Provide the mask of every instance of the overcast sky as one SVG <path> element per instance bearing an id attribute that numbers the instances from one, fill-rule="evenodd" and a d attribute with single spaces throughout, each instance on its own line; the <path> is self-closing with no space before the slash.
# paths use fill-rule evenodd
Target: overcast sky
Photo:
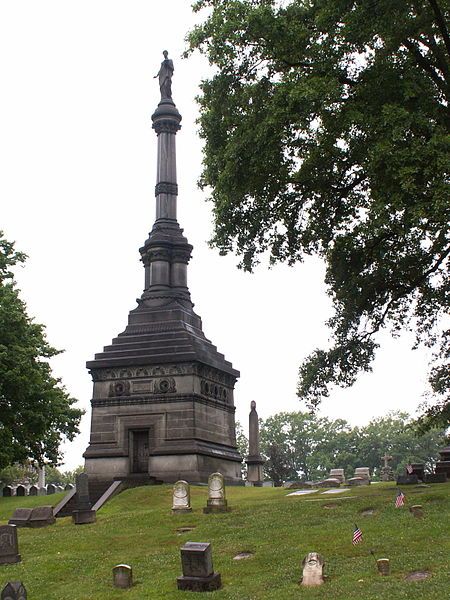
<path id="1" fill-rule="evenodd" d="M 332 309 L 323 284 L 324 267 L 314 259 L 292 268 L 260 266 L 252 276 L 236 269 L 236 257 L 221 257 L 206 245 L 212 230 L 210 206 L 196 184 L 201 171 L 201 142 L 195 122 L 199 112 L 195 100 L 200 80 L 208 74 L 208 64 L 200 56 L 181 60 L 185 34 L 199 17 L 192 14 L 189 0 L 77 0 L 22 0 L 18 2 L 0 2 L 0 227 L 30 258 L 16 276 L 31 315 L 47 326 L 48 342 L 66 352 L 52 361 L 55 372 L 86 412 L 77 440 L 65 446 L 65 468 L 72 468 L 82 463 L 81 455 L 88 444 L 92 382 L 84 364 L 125 328 L 128 314 L 143 291 L 144 275 L 138 251 L 152 226 L 155 212 L 156 137 L 151 127 L 151 115 L 160 98 L 156 75 L 165 48 L 174 62 L 173 97 L 184 119 L 177 137 L 179 200 L 178 219 L 194 249 L 189 269 L 189 284 L 196 312 L 202 317 L 204 332 L 241 374 L 235 393 L 238 419 L 247 427 L 250 401 L 255 399 L 259 415 L 264 418 L 276 412 L 301 409 L 296 393 L 298 365 L 314 348 L 327 342 L 328 332 L 323 324 Z M 394 408 L 414 412 L 425 388 L 427 357 L 423 351 L 410 351 L 411 339 L 392 340 L 386 335 L 371 374 L 364 374 L 351 390 L 337 390 L 322 403 L 321 414 L 361 424 Z"/>

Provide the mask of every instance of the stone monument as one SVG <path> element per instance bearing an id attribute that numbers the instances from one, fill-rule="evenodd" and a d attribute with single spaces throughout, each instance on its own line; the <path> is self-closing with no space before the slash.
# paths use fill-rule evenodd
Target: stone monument
<path id="1" fill-rule="evenodd" d="M 201 592 L 215 591 L 221 587 L 221 579 L 220 574 L 214 572 L 212 560 L 212 551 L 210 543 L 203 543 L 187 542 L 181 549 L 181 553 L 182 569 L 183 575 L 177 578 L 177 589 Z"/>
<path id="2" fill-rule="evenodd" d="M 14 525 L 18 527 L 27 527 L 29 524 L 29 520 L 33 509 L 29 508 L 16 508 L 12 516 L 8 521 L 8 525 Z"/>
<path id="3" fill-rule="evenodd" d="M 208 480 L 208 495 L 207 506 L 202 509 L 205 514 L 212 513 L 226 512 L 230 510 L 227 505 L 227 501 L 225 497 L 225 487 L 223 475 L 220 473 L 212 473 Z"/>
<path id="4" fill-rule="evenodd" d="M 220 470 L 228 483 L 241 483 L 240 470 L 241 459 L 236 446 L 235 425 L 234 386 L 239 374 L 204 334 L 200 317 L 194 312 L 187 281 L 187 269 L 192 250 L 177 220 L 176 134 L 180 127 L 181 116 L 172 98 L 173 63 L 166 54 L 158 75 L 162 100 L 151 117 L 157 140 L 156 219 L 148 238 L 140 250 L 145 272 L 144 290 L 136 307 L 129 314 L 127 328 L 87 364 L 93 379 L 92 413 L 90 443 L 85 453 L 85 469 L 92 481 L 96 483 L 129 478 L 139 482 L 152 477 L 169 483 L 182 479 L 192 482 L 206 482 L 210 472 Z M 120 285 L 119 278 L 112 286 Z"/>
<path id="5" fill-rule="evenodd" d="M 56 520 L 53 514 L 53 510 L 52 506 L 48 505 L 46 506 L 40 506 L 33 508 L 33 509 L 28 522 L 28 526 L 34 528 L 39 528 L 54 524 Z"/>
<path id="6" fill-rule="evenodd" d="M 0 564 L 13 564 L 21 561 L 21 557 L 18 551 L 18 544 L 17 527 L 14 525 L 5 525 L 0 527 Z"/>
<path id="7" fill-rule="evenodd" d="M 344 469 L 340 468 L 334 468 L 336 469 L 331 469 L 328 478 L 335 479 L 339 479 L 340 483 L 344 483 L 345 479 L 345 474 Z"/>
<path id="8" fill-rule="evenodd" d="M 22 582 L 8 582 L 4 588 L 1 594 L 1 600 L 27 600 L 27 593 L 25 588 Z"/>
<path id="9" fill-rule="evenodd" d="M 131 566 L 124 564 L 118 564 L 113 569 L 113 584 L 115 587 L 124 589 L 132 587 L 133 583 L 132 569 Z"/>
<path id="10" fill-rule="evenodd" d="M 303 573 L 301 584 L 305 586 L 316 586 L 324 584 L 323 571 L 324 561 L 322 556 L 316 552 L 312 552 L 307 555 L 302 561 Z"/>
<path id="11" fill-rule="evenodd" d="M 388 576 L 390 573 L 390 560 L 386 558 L 381 558 L 376 561 L 377 563 L 377 568 L 380 575 L 384 576 Z"/>
<path id="12" fill-rule="evenodd" d="M 450 446 L 448 446 L 439 451 L 440 460 L 436 464 L 435 469 L 435 473 L 438 474 L 444 473 L 449 480 L 450 478 Z"/>
<path id="13" fill-rule="evenodd" d="M 172 514 L 184 514 L 192 512 L 192 509 L 190 505 L 190 488 L 189 483 L 183 480 L 175 482 L 173 489 L 173 493 Z"/>
<path id="14" fill-rule="evenodd" d="M 260 454 L 260 445 L 259 424 L 258 415 L 256 411 L 256 402 L 251 400 L 251 409 L 249 415 L 249 454 L 246 461 L 247 465 L 247 480 L 255 486 L 261 486 L 264 478 L 263 473 L 263 465 L 265 461 Z"/>
<path id="15" fill-rule="evenodd" d="M 390 481 L 394 481 L 394 473 L 392 469 L 389 464 L 389 462 L 394 458 L 386 453 L 383 457 L 381 457 L 384 462 L 384 464 L 381 470 L 381 480 L 385 482 Z"/>

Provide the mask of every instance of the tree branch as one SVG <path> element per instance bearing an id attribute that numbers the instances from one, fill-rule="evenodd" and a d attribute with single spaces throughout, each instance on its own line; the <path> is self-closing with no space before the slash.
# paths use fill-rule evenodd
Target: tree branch
<path id="1" fill-rule="evenodd" d="M 445 44 L 447 51 L 450 57 L 450 36 L 447 27 L 445 19 L 436 0 L 427 0 L 431 6 L 436 17 L 437 23 Z"/>
<path id="2" fill-rule="evenodd" d="M 444 80 L 440 77 L 426 57 L 421 53 L 418 47 L 406 38 L 403 42 L 404 46 L 409 50 L 416 60 L 417 64 L 425 71 L 427 72 L 443 94 L 446 98 L 448 95 L 448 89 L 446 85 Z"/>

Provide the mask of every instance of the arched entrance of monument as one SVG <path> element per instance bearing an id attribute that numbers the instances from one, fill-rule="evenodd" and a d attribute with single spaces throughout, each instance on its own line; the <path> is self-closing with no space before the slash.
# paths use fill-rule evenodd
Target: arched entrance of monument
<path id="1" fill-rule="evenodd" d="M 130 473 L 148 473 L 149 450 L 150 444 L 150 430 L 148 429 L 130 430 Z"/>

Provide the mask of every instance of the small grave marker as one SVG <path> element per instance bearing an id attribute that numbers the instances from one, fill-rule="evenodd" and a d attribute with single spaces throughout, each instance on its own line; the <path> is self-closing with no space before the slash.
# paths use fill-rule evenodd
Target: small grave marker
<path id="1" fill-rule="evenodd" d="M 123 589 L 132 587 L 133 583 L 132 570 L 131 566 L 124 564 L 118 564 L 113 569 L 113 582 L 114 586 Z"/>
<path id="2" fill-rule="evenodd" d="M 177 578 L 177 583 L 178 589 L 202 592 L 213 591 L 221 588 L 221 578 L 219 573 L 215 573 L 213 569 L 211 544 L 207 543 L 187 542 L 181 549 L 181 553 L 182 569 L 183 575 Z"/>
<path id="3" fill-rule="evenodd" d="M 4 588 L 1 594 L 1 600 L 27 600 L 27 593 L 25 588 L 22 582 L 8 582 Z"/>
<path id="4" fill-rule="evenodd" d="M 422 505 L 414 505 L 410 507 L 410 511 L 413 515 L 414 517 L 419 518 L 423 517 L 424 516 L 423 507 Z"/>
<path id="5" fill-rule="evenodd" d="M 226 512 L 230 510 L 227 505 L 227 501 L 225 497 L 225 488 L 223 475 L 219 473 L 214 473 L 209 476 L 208 483 L 208 495 L 207 506 L 203 508 L 203 513 L 211 513 Z"/>
<path id="6" fill-rule="evenodd" d="M 13 564 L 21 561 L 21 557 L 18 551 L 18 544 L 17 527 L 14 525 L 5 525 L 0 527 L 0 564 Z"/>
<path id="7" fill-rule="evenodd" d="M 173 491 L 172 514 L 184 514 L 192 512 L 192 509 L 190 505 L 190 488 L 189 483 L 183 480 L 179 480 L 174 484 Z"/>
<path id="8" fill-rule="evenodd" d="M 380 575 L 387 576 L 390 574 L 390 563 L 389 559 L 385 558 L 382 558 L 377 560 L 377 568 Z"/>
<path id="9" fill-rule="evenodd" d="M 29 495 L 32 496 L 37 496 L 38 494 L 38 487 L 34 485 L 32 485 L 29 490 Z"/>
<path id="10" fill-rule="evenodd" d="M 302 585 L 311 587 L 316 586 L 322 585 L 324 583 L 323 572 L 324 561 L 322 556 L 316 552 L 312 552 L 307 555 L 302 561 L 303 571 L 303 576 L 301 582 Z"/>

